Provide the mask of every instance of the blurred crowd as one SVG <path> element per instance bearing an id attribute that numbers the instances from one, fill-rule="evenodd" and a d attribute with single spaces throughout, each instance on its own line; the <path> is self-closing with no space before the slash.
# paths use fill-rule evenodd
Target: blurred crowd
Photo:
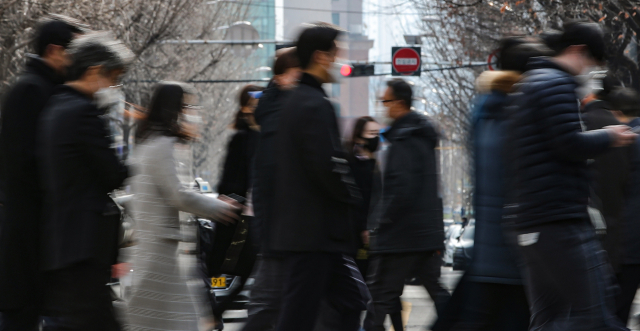
<path id="1" fill-rule="evenodd" d="M 640 279 L 640 220 L 637 212 L 640 207 L 640 96 L 607 71 L 604 34 L 596 23 L 566 22 L 562 30 L 501 40 L 497 70 L 482 73 L 477 80 L 477 98 L 471 114 L 471 145 L 474 173 L 474 257 L 452 294 L 439 284 L 445 237 L 437 155 L 439 132 L 436 122 L 414 109 L 412 85 L 400 78 L 389 80 L 379 102 L 387 109 L 385 122 L 367 116 L 355 120 L 349 136 L 343 140 L 334 106 L 322 85 L 337 82 L 340 28 L 320 22 L 305 27 L 293 47 L 278 50 L 272 69 L 274 75 L 266 88 L 249 84 L 240 90 L 231 136 L 215 195 L 206 181 L 183 182 L 177 168 L 176 149 L 198 140 L 202 119 L 197 92 L 185 82 L 158 82 L 137 120 L 133 147 L 126 161 L 116 152 L 108 121 L 110 109 L 122 103 L 121 81 L 136 56 L 107 32 L 92 31 L 59 15 L 38 24 L 31 57 L 2 101 L 0 144 L 0 330 L 223 330 L 223 316 L 249 279 L 253 279 L 245 331 L 383 330 L 388 315 L 395 330 L 404 330 L 401 300 L 406 280 L 415 277 L 431 296 L 438 317 L 431 330 L 625 330 Z M 131 271 L 133 285 L 122 315 L 115 312 L 108 282 Z M 241 283 L 225 298 L 216 298 L 208 284 L 222 274 L 236 275 Z M 118 249 L 133 247 L 132 264 L 123 264 Z M 125 213 L 134 219 L 133 238 L 126 238 Z M 126 204 L 119 199 L 125 186 L 133 194 Z M 179 212 L 195 215 L 197 221 L 186 222 Z M 197 243 L 197 249 L 184 249 L 184 242 Z M 187 236 L 185 223 L 197 230 Z"/>

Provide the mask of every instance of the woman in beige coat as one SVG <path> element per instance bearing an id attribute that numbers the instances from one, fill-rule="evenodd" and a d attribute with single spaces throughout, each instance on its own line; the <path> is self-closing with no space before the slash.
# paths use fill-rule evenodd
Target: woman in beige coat
<path id="1" fill-rule="evenodd" d="M 197 193 L 184 187 L 178 177 L 174 152 L 176 144 L 187 143 L 195 136 L 189 126 L 188 116 L 194 116 L 184 113 L 191 108 L 186 102 L 193 98 L 182 83 L 162 83 L 155 90 L 147 117 L 140 122 L 136 135 L 136 145 L 132 158 L 135 176 L 132 182 L 134 197 L 132 209 L 136 222 L 136 237 L 138 241 L 134 255 L 132 292 L 127 308 L 127 330 L 164 330 L 197 331 L 200 319 L 201 325 L 212 324 L 211 311 L 202 282 L 198 288 L 188 283 L 195 274 L 193 256 L 179 259 L 178 244 L 184 239 L 180 229 L 179 210 L 224 223 L 233 222 L 237 216 L 237 206 L 227 199 L 223 201 Z"/>

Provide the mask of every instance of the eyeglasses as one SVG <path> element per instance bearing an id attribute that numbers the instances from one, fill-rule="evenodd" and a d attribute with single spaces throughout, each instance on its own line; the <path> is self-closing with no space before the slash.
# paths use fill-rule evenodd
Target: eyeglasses
<path id="1" fill-rule="evenodd" d="M 384 104 L 394 101 L 398 101 L 400 99 L 392 99 L 388 100 L 380 100 L 380 102 L 382 102 Z"/>

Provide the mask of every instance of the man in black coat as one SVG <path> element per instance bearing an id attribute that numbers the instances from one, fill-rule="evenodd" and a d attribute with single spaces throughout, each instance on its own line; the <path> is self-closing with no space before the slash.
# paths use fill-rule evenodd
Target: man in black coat
<path id="1" fill-rule="evenodd" d="M 622 230 L 621 226 L 625 191 L 630 170 L 629 148 L 619 148 L 610 150 L 594 158 L 592 166 L 593 170 L 592 193 L 592 206 L 597 208 L 603 216 L 606 226 L 606 234 L 602 242 L 603 248 L 607 253 L 608 259 L 617 274 L 621 262 L 622 246 Z M 595 130 L 604 128 L 608 126 L 621 124 L 615 117 L 611 111 L 611 105 L 608 96 L 613 88 L 612 77 L 608 76 L 603 81 L 603 89 L 594 95 L 594 98 L 586 103 L 583 110 L 583 119 L 587 130 Z"/>
<path id="2" fill-rule="evenodd" d="M 45 191 L 44 214 L 41 227 L 40 264 L 47 282 L 43 310 L 53 323 L 45 325 L 45 330 L 120 330 L 114 316 L 109 289 L 105 285 L 110 279 L 110 269 L 117 259 L 120 212 L 108 194 L 121 186 L 128 175 L 127 169 L 116 156 L 104 116 L 106 109 L 118 101 L 117 94 L 110 93 L 110 86 L 116 86 L 119 78 L 133 58 L 133 54 L 123 45 L 103 33 L 92 33 L 76 39 L 69 48 L 74 63 L 69 68 L 69 82 L 57 89 L 43 113 L 40 125 L 39 146 L 40 170 Z"/>
<path id="3" fill-rule="evenodd" d="M 441 313 L 450 295 L 439 283 L 441 261 L 441 252 L 444 248 L 444 229 L 442 203 L 438 190 L 438 178 L 435 154 L 435 149 L 438 145 L 438 134 L 427 118 L 411 110 L 413 96 L 411 86 L 403 79 L 395 79 L 388 82 L 383 101 L 388 110 L 388 116 L 394 120 L 390 129 L 383 134 L 390 144 L 383 176 L 383 193 L 378 224 L 371 237 L 371 279 L 369 285 L 372 297 L 375 314 L 369 313 L 365 321 L 365 330 L 370 331 L 385 330 L 383 325 L 386 315 L 397 309 L 397 301 L 404 289 L 404 280 L 412 275 L 416 274 L 433 299 L 437 312 Z"/>
<path id="4" fill-rule="evenodd" d="M 617 315 L 623 323 L 628 323 L 629 316 L 640 282 L 640 233 L 640 136 L 634 144 L 628 147 L 629 164 L 620 164 L 619 167 L 630 172 L 625 188 L 623 201 L 624 205 L 619 227 L 619 258 L 620 262 L 617 277 L 620 290 L 616 297 L 616 305 Z M 634 128 L 640 126 L 640 96 L 633 88 L 620 88 L 611 92 L 609 99 L 611 100 L 611 110 L 618 121 Z"/>
<path id="5" fill-rule="evenodd" d="M 280 308 L 284 276 L 283 255 L 272 251 L 269 247 L 269 231 L 273 209 L 274 177 L 277 145 L 275 141 L 280 117 L 284 105 L 290 97 L 300 75 L 299 62 L 294 48 L 288 48 L 279 54 L 273 66 L 273 79 L 260 98 L 258 106 L 255 111 L 255 118 L 260 127 L 260 134 L 258 146 L 256 150 L 253 169 L 253 185 L 252 192 L 254 219 L 252 232 L 260 248 L 260 255 L 255 268 L 255 282 L 252 288 L 250 302 L 247 306 L 248 318 L 243 331 L 269 331 L 274 329 Z"/>
<path id="6" fill-rule="evenodd" d="M 66 49 L 76 33 L 81 32 L 78 28 L 66 22 L 58 20 L 43 22 L 38 28 L 34 44 L 36 54 L 29 56 L 25 69 L 16 82 L 7 92 L 2 108 L 2 129 L 0 137 L 0 151 L 3 162 L 0 171 L 2 199 L 0 204 L 4 205 L 4 216 L 0 218 L 0 294 L 0 309 L 3 313 L 2 330 L 36 330 L 38 323 L 38 307 L 43 281 L 38 278 L 38 232 L 42 211 L 43 194 L 41 190 L 36 157 L 36 137 L 39 117 L 56 86 L 63 83 L 63 76 L 70 61 Z"/>
<path id="7" fill-rule="evenodd" d="M 588 160 L 616 147 L 631 144 L 637 135 L 627 132 L 627 126 L 614 126 L 599 130 L 583 132 L 576 89 L 578 85 L 575 77 L 604 61 L 604 35 L 597 24 L 567 23 L 560 41 L 560 54 L 552 58 L 539 58 L 529 61 L 528 69 L 520 83 L 509 119 L 507 140 L 510 148 L 509 178 L 504 218 L 513 230 L 523 264 L 522 270 L 531 312 L 531 330 L 626 330 L 613 314 L 612 275 L 589 219 L 587 208 L 589 196 Z"/>
<path id="8" fill-rule="evenodd" d="M 358 192 L 353 183 L 340 139 L 335 110 L 322 88 L 323 83 L 333 81 L 336 77 L 331 74 L 337 51 L 336 40 L 340 31 L 331 25 L 319 23 L 304 30 L 297 41 L 297 53 L 303 73 L 300 83 L 282 110 L 276 140 L 276 162 L 274 212 L 270 230 L 269 247 L 275 250 L 286 253 L 285 262 L 284 297 L 276 331 L 311 331 L 317 320 L 320 302 L 324 299 L 340 313 L 340 330 L 358 330 L 360 312 L 365 309 L 368 298 L 368 292 L 351 254 L 356 251 L 355 227 L 349 217 L 349 207 Z"/>

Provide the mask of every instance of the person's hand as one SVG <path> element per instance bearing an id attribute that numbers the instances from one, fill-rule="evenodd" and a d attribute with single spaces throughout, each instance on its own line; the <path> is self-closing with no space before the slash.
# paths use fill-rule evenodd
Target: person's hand
<path id="1" fill-rule="evenodd" d="M 364 245 L 368 245 L 370 240 L 370 234 L 369 230 L 366 230 L 361 233 L 361 235 L 362 241 Z"/>
<path id="2" fill-rule="evenodd" d="M 629 145 L 634 143 L 637 136 L 637 134 L 630 131 L 629 127 L 625 125 L 615 125 L 609 126 L 603 128 L 607 130 L 612 138 L 612 147 L 621 147 Z"/>
<path id="3" fill-rule="evenodd" d="M 216 219 L 217 222 L 227 225 L 233 224 L 240 219 L 240 213 L 243 207 L 242 205 L 235 200 L 228 197 L 224 195 L 220 195 L 218 198 L 219 200 L 224 202 L 227 204 L 227 208 L 223 208 L 223 209 L 220 213 L 219 219 Z"/>

